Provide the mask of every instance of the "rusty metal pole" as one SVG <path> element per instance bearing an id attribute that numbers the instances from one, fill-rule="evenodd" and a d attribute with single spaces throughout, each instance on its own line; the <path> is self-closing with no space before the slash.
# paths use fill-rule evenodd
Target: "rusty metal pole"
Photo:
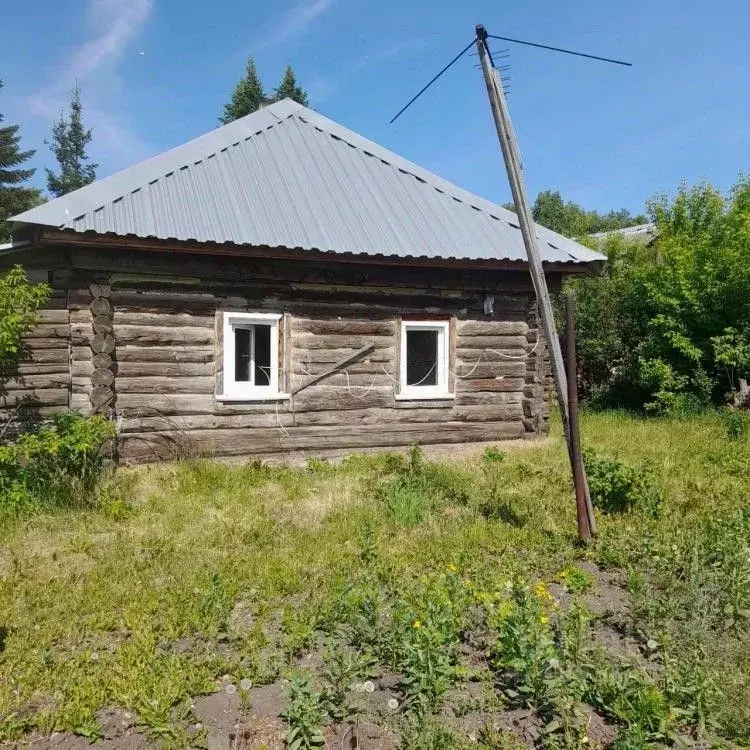
<path id="1" fill-rule="evenodd" d="M 585 474 L 581 452 L 579 413 L 575 333 L 575 298 L 572 291 L 567 291 L 566 300 L 567 324 L 566 328 L 567 346 L 567 374 L 570 444 L 576 500 L 578 532 L 581 541 L 588 542 L 595 533 L 595 522 L 592 509 L 586 498 L 586 483 Z"/>

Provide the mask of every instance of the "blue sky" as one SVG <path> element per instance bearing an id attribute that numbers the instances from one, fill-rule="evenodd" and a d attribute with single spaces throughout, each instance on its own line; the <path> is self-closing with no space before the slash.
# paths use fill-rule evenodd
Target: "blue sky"
<path id="1" fill-rule="evenodd" d="M 44 0 L 13 4 L 3 12 L 5 25 L 15 32 L 4 35 L 0 74 L 6 85 L 0 94 L 0 108 L 9 123 L 21 123 L 24 147 L 36 147 L 37 183 L 42 184 L 51 155 L 43 143 L 76 78 L 81 86 L 86 123 L 95 129 L 91 151 L 102 177 L 213 128 L 247 58 L 253 53 L 267 89 L 277 84 L 287 62 L 292 64 L 315 109 L 469 190 L 502 203 L 509 195 L 480 73 L 472 56 L 464 59 L 392 126 L 389 118 L 472 37 L 475 23 L 483 23 L 490 32 L 633 61 L 629 69 L 496 42 L 495 48 L 510 47 L 511 85 L 509 104 L 523 155 L 530 194 L 549 187 L 589 208 L 641 210 L 646 197 L 706 178 L 725 191 L 750 164 L 750 55 L 747 50 L 750 4 L 743 0 L 632 0 L 625 2 L 528 0 L 524 2 L 433 0 L 276 0 Z"/>

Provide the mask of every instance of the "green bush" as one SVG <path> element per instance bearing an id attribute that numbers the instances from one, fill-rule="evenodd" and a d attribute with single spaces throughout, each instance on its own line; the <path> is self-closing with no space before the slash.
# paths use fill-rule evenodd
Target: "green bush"
<path id="1" fill-rule="evenodd" d="M 13 514 L 38 507 L 61 505 L 77 505 L 91 503 L 96 485 L 101 475 L 105 454 L 104 447 L 115 436 L 114 424 L 101 416 L 86 418 L 74 413 L 64 413 L 55 418 L 54 425 L 21 435 L 15 442 L 0 446 L 0 513 Z"/>
<path id="2" fill-rule="evenodd" d="M 604 275 L 571 280 L 577 295 L 577 350 L 584 397 L 603 406 L 644 409 L 652 413 L 681 415 L 726 402 L 727 394 L 735 390 L 739 379 L 750 377 L 750 179 L 742 177 L 726 197 L 709 184 L 681 185 L 673 199 L 663 196 L 651 201 L 648 208 L 657 229 L 657 240 L 648 244 L 629 241 L 615 234 L 606 238 L 600 248 L 609 258 Z"/>
<path id="3" fill-rule="evenodd" d="M 590 492 L 594 505 L 605 513 L 621 513 L 633 510 L 644 512 L 655 517 L 659 517 L 664 500 L 662 491 L 656 483 L 650 470 L 644 465 L 632 466 L 611 458 L 599 455 L 596 451 L 589 449 L 584 452 L 584 459 L 588 476 Z"/>

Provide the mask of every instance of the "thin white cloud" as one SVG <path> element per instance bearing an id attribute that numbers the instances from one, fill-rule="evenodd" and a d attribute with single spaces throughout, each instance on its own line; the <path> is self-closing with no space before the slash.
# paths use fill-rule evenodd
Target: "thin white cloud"
<path id="1" fill-rule="evenodd" d="M 302 0 L 286 13 L 282 17 L 276 26 L 272 28 L 254 43 L 252 47 L 254 51 L 262 51 L 304 33 L 314 21 L 332 7 L 334 0 Z"/>
<path id="2" fill-rule="evenodd" d="M 136 39 L 150 18 L 153 8 L 153 0 L 88 0 L 85 19 L 90 34 L 72 53 L 55 77 L 54 82 L 28 97 L 27 104 L 32 114 L 50 119 L 57 118 L 68 103 L 71 89 L 76 81 L 81 85 L 86 124 L 94 130 L 93 150 L 100 154 L 112 155 L 114 164 L 105 166 L 121 166 L 144 157 L 150 150 L 135 134 L 128 123 L 127 115 L 120 106 L 119 94 L 122 90 L 118 73 L 118 67 L 130 43 Z"/>
<path id="3" fill-rule="evenodd" d="M 127 45 L 140 31 L 150 16 L 153 6 L 152 0 L 90 0 L 88 12 L 90 19 L 97 28 L 95 36 L 79 47 L 72 56 L 68 68 L 68 78 L 82 78 L 104 66 L 111 65 L 120 59 Z"/>

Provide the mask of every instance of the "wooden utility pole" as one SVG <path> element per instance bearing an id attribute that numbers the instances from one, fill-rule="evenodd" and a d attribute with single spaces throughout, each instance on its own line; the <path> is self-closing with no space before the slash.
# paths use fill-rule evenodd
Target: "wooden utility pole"
<path id="1" fill-rule="evenodd" d="M 575 333 L 575 297 L 571 290 L 566 296 L 566 339 L 568 398 L 569 408 L 570 447 L 576 502 L 579 538 L 584 542 L 588 541 L 595 532 L 595 524 L 587 509 L 585 471 L 581 454 L 579 414 Z"/>
<path id="2" fill-rule="evenodd" d="M 491 63 L 487 49 L 487 33 L 485 27 L 479 24 L 476 28 L 476 44 L 487 88 L 492 113 L 500 143 L 517 215 L 527 254 L 531 276 L 536 294 L 544 333 L 549 350 L 552 371 L 572 470 L 575 475 L 575 466 L 570 433 L 568 386 L 562 354 L 550 298 L 537 243 L 535 225 L 528 202 L 523 176 L 519 150 L 508 111 L 503 88 L 497 71 Z M 585 472 L 582 468 L 584 500 L 588 528 L 595 534 L 595 522 Z"/>

